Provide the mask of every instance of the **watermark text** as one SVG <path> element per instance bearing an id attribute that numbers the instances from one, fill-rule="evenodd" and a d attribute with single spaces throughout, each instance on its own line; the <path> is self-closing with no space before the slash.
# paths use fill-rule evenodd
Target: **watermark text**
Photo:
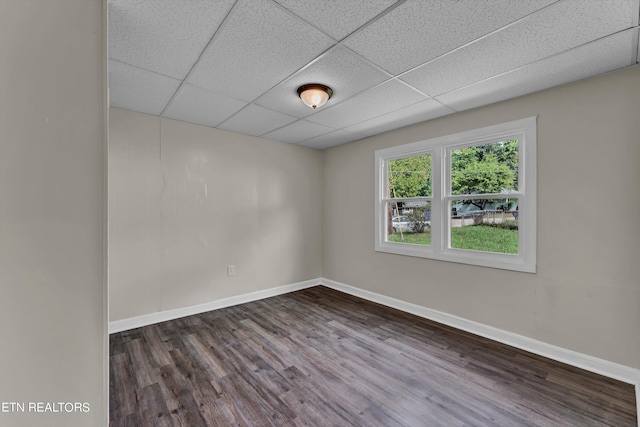
<path id="1" fill-rule="evenodd" d="M 0 402 L 0 413 L 86 413 L 90 412 L 90 405 L 86 402 L 6 402 Z"/>

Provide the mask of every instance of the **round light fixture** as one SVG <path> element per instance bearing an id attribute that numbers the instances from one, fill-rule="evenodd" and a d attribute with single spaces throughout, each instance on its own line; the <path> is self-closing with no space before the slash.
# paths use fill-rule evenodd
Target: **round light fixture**
<path id="1" fill-rule="evenodd" d="M 320 107 L 326 103 L 333 94 L 333 90 L 327 86 L 322 84 L 312 83 L 314 84 L 306 84 L 298 88 L 297 92 L 304 104 L 314 109 Z"/>

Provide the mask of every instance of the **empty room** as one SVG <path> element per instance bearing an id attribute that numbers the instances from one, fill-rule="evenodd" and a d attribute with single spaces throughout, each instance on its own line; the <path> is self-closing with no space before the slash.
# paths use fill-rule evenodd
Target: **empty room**
<path id="1" fill-rule="evenodd" d="M 0 426 L 93 426 L 640 426 L 640 167 L 640 1 L 308 0 L 0 0 Z"/>

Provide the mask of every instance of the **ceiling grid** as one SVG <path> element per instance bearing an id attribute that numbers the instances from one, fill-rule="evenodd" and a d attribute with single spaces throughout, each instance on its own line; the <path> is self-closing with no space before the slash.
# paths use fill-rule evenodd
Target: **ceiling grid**
<path id="1" fill-rule="evenodd" d="M 310 147 L 324 149 L 430 119 L 522 95 L 629 66 L 640 62 L 639 0 L 600 0 L 592 3 L 579 0 L 485 0 L 443 0 L 435 2 L 416 0 L 345 0 L 338 2 L 318 2 L 314 0 L 109 0 L 109 85 L 111 106 Z M 327 105 L 313 111 L 298 99 L 296 89 L 306 83 L 323 83 L 335 91 Z"/>

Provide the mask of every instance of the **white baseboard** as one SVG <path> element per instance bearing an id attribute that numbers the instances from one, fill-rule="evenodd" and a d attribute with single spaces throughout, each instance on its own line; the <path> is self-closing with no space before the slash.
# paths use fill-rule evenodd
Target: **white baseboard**
<path id="1" fill-rule="evenodd" d="M 125 319 L 109 322 L 109 334 L 111 334 L 158 323 L 218 309 L 263 299 L 311 287 L 321 285 L 319 278 L 310 280 L 244 294 L 221 299 L 198 305 L 162 311 Z"/>
<path id="2" fill-rule="evenodd" d="M 163 311 L 126 319 L 109 322 L 109 334 L 158 323 L 205 312 L 275 296 L 319 285 L 325 286 L 355 296 L 425 318 L 446 325 L 490 339 L 564 363 L 634 385 L 636 389 L 636 398 L 640 409 L 640 370 L 566 349 L 510 332 L 397 299 L 358 288 L 325 278 L 314 279 L 222 299 L 199 305 Z"/>
<path id="3" fill-rule="evenodd" d="M 636 414 L 638 425 L 638 427 L 640 427 L 640 382 L 635 385 L 636 405 Z"/>
<path id="4" fill-rule="evenodd" d="M 635 385 L 636 405 L 636 415 L 638 423 L 638 427 L 640 427 L 640 382 Z"/>
<path id="5" fill-rule="evenodd" d="M 634 385 L 636 389 L 636 397 L 640 410 L 640 369 L 636 369 L 566 349 L 510 332 L 424 307 L 327 279 L 322 277 L 319 282 L 324 286 L 409 313 L 499 342 L 548 358 Z"/>

